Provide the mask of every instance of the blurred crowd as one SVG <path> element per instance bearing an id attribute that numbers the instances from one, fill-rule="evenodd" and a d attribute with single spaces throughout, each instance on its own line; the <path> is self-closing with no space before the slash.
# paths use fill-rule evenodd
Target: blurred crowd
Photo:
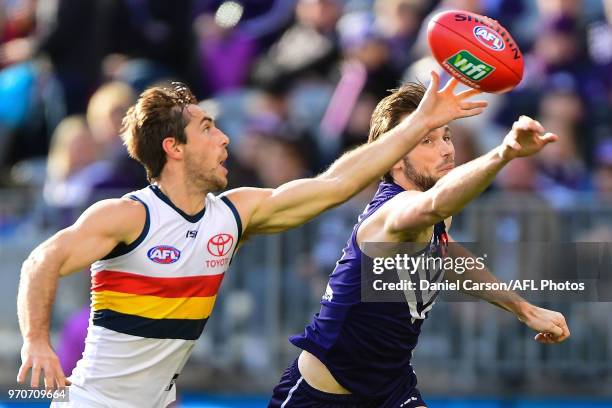
<path id="1" fill-rule="evenodd" d="M 36 208 L 54 228 L 69 225 L 84 207 L 110 193 L 114 196 L 148 185 L 143 168 L 129 157 L 119 138 L 122 116 L 146 87 L 176 80 L 186 82 L 230 139 L 230 188 L 245 185 L 271 187 L 322 171 L 342 152 L 367 141 L 370 115 L 379 100 L 404 81 L 427 81 L 430 69 L 442 70 L 430 54 L 425 34 L 430 16 L 444 9 L 464 9 L 489 16 L 501 22 L 514 36 L 525 56 L 525 76 L 518 88 L 504 95 L 484 95 L 490 106 L 483 115 L 452 124 L 457 165 L 473 159 L 497 144 L 521 113 L 537 118 L 547 130 L 558 133 L 561 140 L 536 157 L 512 162 L 500 175 L 491 190 L 536 193 L 552 207 L 563 208 L 582 198 L 581 191 L 612 203 L 612 0 L 86 0 L 2 0 L 0 4 L 0 187 L 25 187 L 41 193 Z M 324 215 L 314 249 L 297 264 L 298 275 L 307 278 L 314 296 L 319 296 L 338 255 L 349 222 L 333 213 Z M 67 373 L 79 354 L 64 358 Z M 85 325 L 88 312 L 85 308 L 75 320 Z M 82 336 L 85 326 L 73 329 Z"/>
<path id="2" fill-rule="evenodd" d="M 84 206 L 98 197 L 95 193 L 109 189 L 125 191 L 146 185 L 145 173 L 127 155 L 119 140 L 122 115 L 146 86 L 176 79 L 187 83 L 231 139 L 230 186 L 251 185 L 274 187 L 286 181 L 322 171 L 340 152 L 366 141 L 371 111 L 379 100 L 404 81 L 427 81 L 430 68 L 440 69 L 430 55 L 425 34 L 429 17 L 440 10 L 454 8 L 468 10 L 495 18 L 513 33 L 525 56 L 525 76 L 519 87 L 505 95 L 488 95 L 490 109 L 478 119 L 462 121 L 454 126 L 458 164 L 470 160 L 496 144 L 519 114 L 531 115 L 560 136 L 560 142 L 534 159 L 517 161 L 499 178 L 496 189 L 540 192 L 558 205 L 564 205 L 576 191 L 612 192 L 612 0 L 259 0 L 228 1 L 216 0 L 88 0 L 4 0 L 0 9 L 0 149 L 1 186 L 44 186 L 44 200 L 49 207 L 63 209 Z"/>

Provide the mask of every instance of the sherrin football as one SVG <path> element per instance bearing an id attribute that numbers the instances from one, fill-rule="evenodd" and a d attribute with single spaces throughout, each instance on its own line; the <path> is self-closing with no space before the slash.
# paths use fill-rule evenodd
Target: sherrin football
<path id="1" fill-rule="evenodd" d="M 466 11 L 456 10 L 442 12 L 434 16 L 428 24 L 428 41 L 433 54 L 436 59 L 447 72 L 470 87 L 479 89 L 485 92 L 498 93 L 507 92 L 519 84 L 523 76 L 524 63 L 522 53 L 508 31 L 493 19 Z"/>

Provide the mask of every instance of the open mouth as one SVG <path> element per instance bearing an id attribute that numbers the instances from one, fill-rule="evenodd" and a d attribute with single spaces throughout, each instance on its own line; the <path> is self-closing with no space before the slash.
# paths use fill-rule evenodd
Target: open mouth
<path id="1" fill-rule="evenodd" d="M 227 155 L 224 159 L 219 162 L 219 165 L 224 169 L 227 171 L 226 163 L 227 157 Z"/>

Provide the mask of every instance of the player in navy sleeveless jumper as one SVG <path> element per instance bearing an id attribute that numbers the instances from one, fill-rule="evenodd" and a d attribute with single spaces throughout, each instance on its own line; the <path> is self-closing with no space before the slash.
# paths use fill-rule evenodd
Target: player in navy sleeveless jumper
<path id="1" fill-rule="evenodd" d="M 426 406 L 416 386 L 417 380 L 411 365 L 411 358 L 423 323 L 435 302 L 438 291 L 405 290 L 402 302 L 363 302 L 361 298 L 361 264 L 366 254 L 362 253 L 363 243 L 428 243 L 423 249 L 441 256 L 466 256 L 466 250 L 447 243 L 453 240 L 448 233 L 452 217 L 487 187 L 505 164 L 514 159 L 535 154 L 558 137 L 546 132 L 539 123 L 523 115 L 513 126 L 501 144 L 491 152 L 454 169 L 454 148 L 448 126 L 442 126 L 428 133 L 413 150 L 396 163 L 384 177 L 376 194 L 360 216 L 330 278 L 320 309 L 303 333 L 290 338 L 291 343 L 303 350 L 300 355 L 285 372 L 274 390 L 269 406 L 287 408 L 366 408 L 414 408 Z M 562 314 L 531 305 L 512 292 L 476 292 L 477 296 L 513 313 L 528 326 L 538 332 L 535 339 L 546 344 L 562 342 L 570 335 Z M 418 106 L 426 90 L 421 85 L 410 83 L 393 92 L 379 103 L 372 116 L 369 141 L 374 142 L 398 124 Z M 487 269 L 457 275 L 452 272 L 433 274 L 426 279 L 432 281 L 470 279 L 476 282 L 498 282 Z"/>
<path id="2" fill-rule="evenodd" d="M 199 107 L 192 93 L 182 84 L 145 90 L 124 118 L 124 140 L 130 154 L 145 167 L 152 185 L 121 198 L 101 201 L 85 211 L 74 225 L 59 232 L 35 249 L 23 264 L 18 299 L 18 317 L 24 341 L 18 381 L 23 383 L 32 368 L 31 387 L 39 386 L 42 371 L 46 388 L 62 387 L 72 381 L 70 406 L 103 407 L 165 407 L 175 399 L 175 383 L 213 308 L 218 288 L 239 244 L 246 236 L 283 231 L 301 225 L 322 212 L 349 199 L 389 170 L 393 164 L 418 144 L 427 133 L 454 119 L 481 114 L 487 103 L 482 101 L 467 102 L 477 91 L 453 92 L 456 81 L 452 80 L 440 91 L 438 74 L 432 73 L 432 85 L 419 108 L 377 142 L 366 144 L 344 155 L 319 176 L 290 182 L 275 189 L 239 188 L 217 196 L 211 193 L 226 188 L 228 170 L 224 167 L 229 139 L 216 125 L 211 115 Z M 49 319 L 59 277 L 81 270 L 91 264 L 92 277 L 92 314 L 83 358 L 69 379 L 65 378 L 49 340 Z"/>

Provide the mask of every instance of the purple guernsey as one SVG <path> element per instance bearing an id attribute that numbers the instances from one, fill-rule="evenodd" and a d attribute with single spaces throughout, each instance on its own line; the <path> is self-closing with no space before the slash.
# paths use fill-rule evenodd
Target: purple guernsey
<path id="1" fill-rule="evenodd" d="M 322 299 L 320 312 L 314 315 L 313 321 L 306 327 L 304 333 L 290 337 L 291 344 L 311 353 L 324 363 L 339 384 L 357 396 L 372 400 L 385 399 L 399 389 L 416 387 L 416 377 L 411 366 L 412 351 L 416 346 L 422 323 L 439 293 L 421 293 L 418 289 L 404 294 L 406 302 L 361 302 L 361 266 L 363 254 L 355 240 L 360 224 L 376 211 L 386 202 L 404 190 L 398 184 L 383 182 L 370 203 L 359 217 L 341 257 L 331 275 L 326 292 Z M 441 221 L 435 227 L 429 248 L 439 248 L 438 244 L 446 240 L 445 224 Z M 417 275 L 431 281 L 438 281 L 444 276 L 441 272 L 422 271 Z"/>

